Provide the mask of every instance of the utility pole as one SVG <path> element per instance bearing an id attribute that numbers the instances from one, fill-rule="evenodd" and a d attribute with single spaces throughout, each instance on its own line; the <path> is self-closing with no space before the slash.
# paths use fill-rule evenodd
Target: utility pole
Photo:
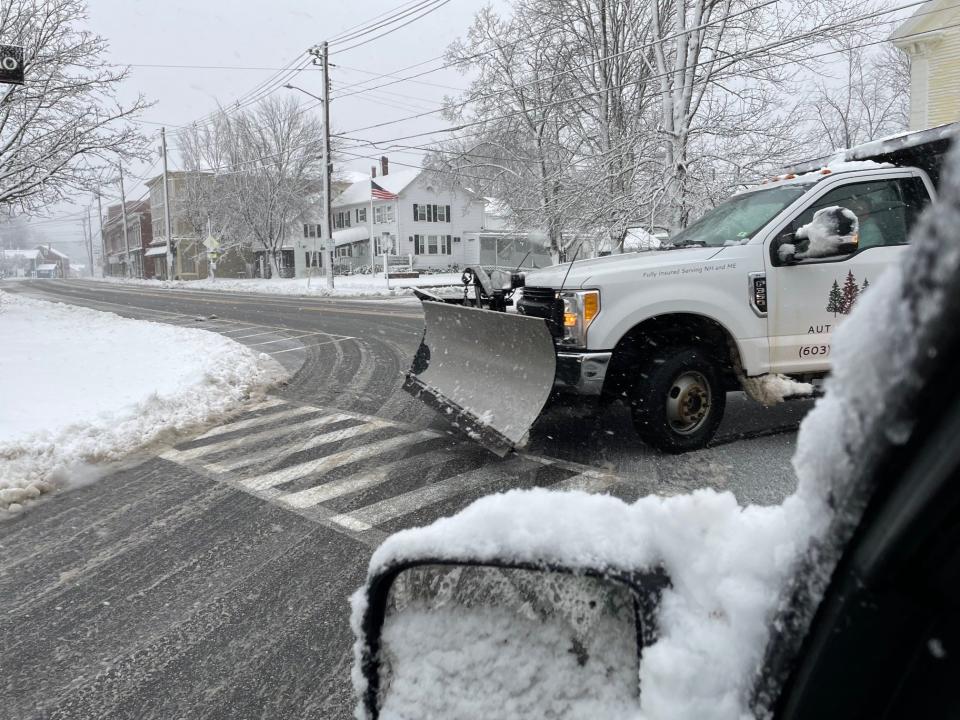
<path id="1" fill-rule="evenodd" d="M 89 259 L 90 253 L 90 236 L 89 219 L 82 216 L 80 220 L 81 224 L 81 229 L 83 234 L 83 238 L 85 247 L 85 251 Z"/>
<path id="2" fill-rule="evenodd" d="M 101 199 L 100 187 L 98 183 L 97 193 L 98 215 L 101 252 L 102 277 L 106 277 L 107 275 L 108 260 L 105 240 L 103 232 L 103 221 Z"/>
<path id="3" fill-rule="evenodd" d="M 163 190 L 165 231 L 167 243 L 166 261 L 167 267 L 167 280 L 172 280 L 174 275 L 173 242 L 171 231 L 170 211 L 168 191 L 168 176 L 167 153 L 165 134 L 165 127 L 161 127 L 161 151 L 163 163 Z"/>
<path id="4" fill-rule="evenodd" d="M 130 253 L 127 224 L 126 206 L 123 177 L 122 162 L 118 162 L 119 174 L 119 180 L 121 199 L 121 209 L 123 229 L 123 235 L 125 250 L 125 258 L 126 276 L 131 278 Z"/>
<path id="5" fill-rule="evenodd" d="M 323 91 L 322 95 L 323 115 L 323 163 L 324 167 L 323 182 L 325 227 L 326 235 L 324 257 L 326 283 L 330 289 L 334 288 L 333 256 L 334 250 L 331 191 L 331 182 L 332 166 L 330 144 L 330 114 L 329 110 L 330 100 L 330 88 L 328 62 L 328 45 L 325 40 L 320 46 L 319 55 L 322 72 Z M 319 54 L 316 47 L 310 51 L 316 58 Z"/>
<path id="6" fill-rule="evenodd" d="M 88 204 L 86 221 L 88 233 L 88 257 L 89 261 L 88 270 L 90 277 L 94 277 L 94 257 L 93 244 L 92 221 L 90 216 L 91 208 Z"/>

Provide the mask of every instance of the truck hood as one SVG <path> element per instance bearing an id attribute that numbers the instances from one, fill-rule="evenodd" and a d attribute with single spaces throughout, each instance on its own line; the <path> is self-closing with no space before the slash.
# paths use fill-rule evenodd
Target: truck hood
<path id="1" fill-rule="evenodd" d="M 593 277 L 595 282 L 605 275 L 638 272 L 658 268 L 670 268 L 709 260 L 724 249 L 716 247 L 691 247 L 668 250 L 621 254 L 592 259 L 577 260 L 573 263 L 565 263 L 527 272 L 525 284 L 532 287 L 570 288 L 575 289 L 584 288 Z"/>

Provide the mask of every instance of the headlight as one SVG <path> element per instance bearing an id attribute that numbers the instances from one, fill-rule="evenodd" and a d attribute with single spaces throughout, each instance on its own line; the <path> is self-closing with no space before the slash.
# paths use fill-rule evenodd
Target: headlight
<path id="1" fill-rule="evenodd" d="M 575 347 L 586 347 L 587 332 L 590 325 L 600 311 L 600 292 L 595 290 L 587 291 L 565 291 L 559 295 L 563 303 L 563 336 L 558 342 L 563 345 Z"/>

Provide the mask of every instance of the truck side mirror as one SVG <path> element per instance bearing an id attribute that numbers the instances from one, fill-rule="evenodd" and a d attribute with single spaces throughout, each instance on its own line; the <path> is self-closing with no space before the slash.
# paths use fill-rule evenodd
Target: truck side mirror
<path id="1" fill-rule="evenodd" d="M 795 258 L 797 251 L 795 243 L 795 234 L 791 229 L 782 233 L 774 240 L 772 249 L 780 263 L 786 265 L 796 264 L 797 260 Z"/>
<path id="2" fill-rule="evenodd" d="M 856 251 L 858 245 L 859 229 L 859 221 L 856 214 L 848 208 L 837 206 L 829 206 L 816 211 L 810 222 L 798 228 L 795 233 L 796 243 L 789 246 L 783 244 L 779 249 L 781 261 L 786 263 L 789 256 L 794 261 L 810 258 L 827 258 L 850 254 Z"/>
<path id="3" fill-rule="evenodd" d="M 410 717 L 497 717 L 507 704 L 527 706 L 532 716 L 539 714 L 547 697 L 558 718 L 590 716 L 586 710 L 602 701 L 639 709 L 639 665 L 643 648 L 656 640 L 656 614 L 661 593 L 670 582 L 661 569 L 636 574 L 495 561 L 421 559 L 390 567 L 369 579 L 361 600 L 354 598 L 354 628 L 359 643 L 355 651 L 362 679 L 354 675 L 355 687 L 360 692 L 358 717 L 375 720 L 382 715 Z M 537 667 L 538 682 L 530 683 L 529 670 Z"/>

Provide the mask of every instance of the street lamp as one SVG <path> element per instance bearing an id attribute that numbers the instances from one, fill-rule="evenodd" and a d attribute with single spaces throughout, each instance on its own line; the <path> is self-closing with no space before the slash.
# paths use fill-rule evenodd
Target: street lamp
<path id="1" fill-rule="evenodd" d="M 317 100 L 322 104 L 324 103 L 323 98 L 317 96 L 312 93 L 301 88 L 288 83 L 282 87 L 293 90 L 297 90 Z"/>

